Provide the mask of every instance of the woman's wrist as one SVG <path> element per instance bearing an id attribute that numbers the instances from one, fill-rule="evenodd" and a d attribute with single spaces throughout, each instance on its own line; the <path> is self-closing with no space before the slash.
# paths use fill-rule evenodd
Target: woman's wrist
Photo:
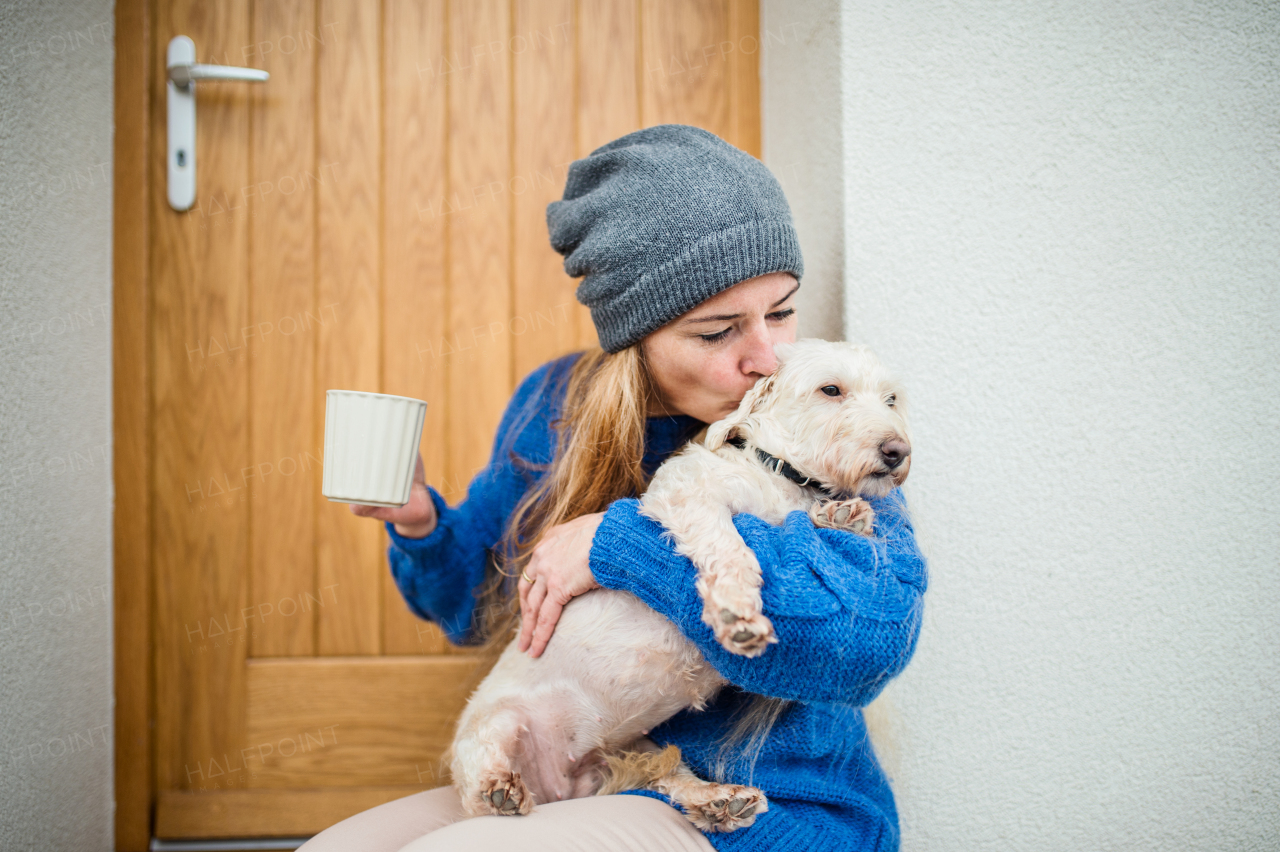
<path id="1" fill-rule="evenodd" d="M 394 528 L 397 534 L 405 538 L 416 539 L 425 538 L 433 532 L 437 524 L 437 519 L 433 518 L 430 521 L 423 524 L 415 525 L 394 524 Z"/>
<path id="2" fill-rule="evenodd" d="M 424 482 L 414 482 L 410 502 L 397 513 L 410 516 L 405 522 L 392 521 L 395 532 L 404 538 L 419 539 L 429 536 L 438 525 L 439 515 L 432 497 Z M 426 518 L 416 521 L 411 519 L 416 518 Z"/>

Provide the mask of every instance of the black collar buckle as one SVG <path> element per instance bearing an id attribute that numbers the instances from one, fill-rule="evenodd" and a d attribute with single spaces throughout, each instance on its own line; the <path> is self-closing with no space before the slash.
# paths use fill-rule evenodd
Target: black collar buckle
<path id="1" fill-rule="evenodd" d="M 829 498 L 834 498 L 833 492 L 817 480 L 810 477 L 806 477 L 786 461 L 771 454 L 756 446 L 756 455 L 764 465 L 773 472 L 781 475 L 801 486 L 814 488 Z M 746 440 L 740 436 L 736 436 L 726 439 L 726 443 L 741 449 L 745 448 Z"/>

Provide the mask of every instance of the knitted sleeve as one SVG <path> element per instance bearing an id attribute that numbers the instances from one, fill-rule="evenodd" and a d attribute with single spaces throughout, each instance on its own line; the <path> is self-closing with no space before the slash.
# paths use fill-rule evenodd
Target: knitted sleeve
<path id="1" fill-rule="evenodd" d="M 695 587 L 696 568 L 666 539 L 662 525 L 638 513 L 639 499 L 619 499 L 610 505 L 593 539 L 589 562 L 596 580 L 605 587 L 633 592 L 654 610 L 673 621 L 723 677 L 748 692 L 788 699 L 866 705 L 912 657 L 920 628 L 924 593 L 927 585 L 926 562 L 916 543 L 904 496 L 896 489 L 887 497 L 868 500 L 877 514 L 875 538 L 815 526 L 803 511 L 790 512 L 781 526 L 774 526 L 751 514 L 734 514 L 733 523 L 762 566 L 762 612 L 771 620 L 778 642 L 753 659 L 733 654 L 722 647 L 702 619 L 702 600 Z"/>
<path id="2" fill-rule="evenodd" d="M 452 508 L 433 486 L 426 486 L 439 518 L 436 528 L 424 538 L 407 538 L 397 533 L 391 521 L 384 524 L 389 536 L 388 560 L 394 580 L 410 610 L 418 617 L 435 622 L 454 646 L 478 644 L 474 620 L 477 588 L 483 584 L 490 551 L 500 540 L 506 521 L 529 485 L 528 473 L 515 468 L 509 456 L 521 432 L 528 430 L 519 447 L 530 461 L 545 462 L 540 456 L 545 442 L 547 381 L 557 360 L 540 366 L 524 379 L 511 398 L 497 430 L 489 463 L 475 475 L 461 504 Z"/>

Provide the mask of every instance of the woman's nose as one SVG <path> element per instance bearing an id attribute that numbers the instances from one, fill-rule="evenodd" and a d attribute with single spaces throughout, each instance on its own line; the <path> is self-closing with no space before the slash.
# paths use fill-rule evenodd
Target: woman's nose
<path id="1" fill-rule="evenodd" d="M 747 342 L 748 350 L 744 359 L 744 373 L 757 373 L 761 375 L 771 375 L 777 369 L 777 360 L 773 350 L 774 341 L 767 327 L 761 324 L 747 336 Z"/>

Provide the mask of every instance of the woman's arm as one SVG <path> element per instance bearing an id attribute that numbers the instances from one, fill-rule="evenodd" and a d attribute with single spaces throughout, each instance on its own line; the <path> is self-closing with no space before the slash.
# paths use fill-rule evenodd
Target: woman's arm
<path id="1" fill-rule="evenodd" d="M 481 479 L 491 469 L 487 468 L 473 480 L 465 500 L 456 508 L 449 507 L 443 496 L 431 486 L 427 487 L 438 514 L 437 527 L 424 538 L 407 538 L 397 533 L 392 522 L 384 522 L 392 543 L 388 549 L 388 560 L 393 577 L 410 610 L 420 618 L 436 623 L 451 643 L 460 646 L 474 643 L 473 619 L 476 600 L 474 591 L 483 581 L 488 555 L 477 518 L 485 513 L 482 506 L 497 504 L 496 475 Z"/>
<path id="2" fill-rule="evenodd" d="M 703 604 L 695 586 L 696 569 L 688 558 L 678 553 L 661 525 L 638 513 L 639 499 L 614 500 L 596 532 L 590 555 L 591 572 L 602 586 L 631 592 L 677 624 L 721 675 L 745 691 L 788 699 L 865 705 L 876 697 L 888 680 L 900 672 L 912 656 L 919 633 L 927 566 L 918 548 L 900 490 L 886 497 L 869 500 L 876 512 L 876 538 L 814 526 L 804 511 L 792 511 L 781 526 L 773 526 L 750 514 L 733 515 L 733 523 L 761 565 L 763 613 L 771 620 L 778 641 L 758 657 L 748 658 L 727 652 L 701 618 Z"/>
<path id="3" fill-rule="evenodd" d="M 387 553 L 392 575 L 410 610 L 418 617 L 435 622 L 453 645 L 470 645 L 480 641 L 475 632 L 476 589 L 483 583 L 490 550 L 500 540 L 504 525 L 529 485 L 528 474 L 514 467 L 506 452 L 515 446 L 517 435 L 527 427 L 533 438 L 545 439 L 549 413 L 543 404 L 552 370 L 563 358 L 540 366 L 521 382 L 508 404 L 496 433 L 489 463 L 471 480 L 466 498 L 457 506 L 452 508 L 434 487 L 426 486 L 437 514 L 437 527 L 423 538 L 409 538 L 398 534 L 391 522 L 384 523 L 391 541 Z M 547 460 L 529 451 L 538 440 L 531 440 L 517 450 L 538 464 Z"/>

